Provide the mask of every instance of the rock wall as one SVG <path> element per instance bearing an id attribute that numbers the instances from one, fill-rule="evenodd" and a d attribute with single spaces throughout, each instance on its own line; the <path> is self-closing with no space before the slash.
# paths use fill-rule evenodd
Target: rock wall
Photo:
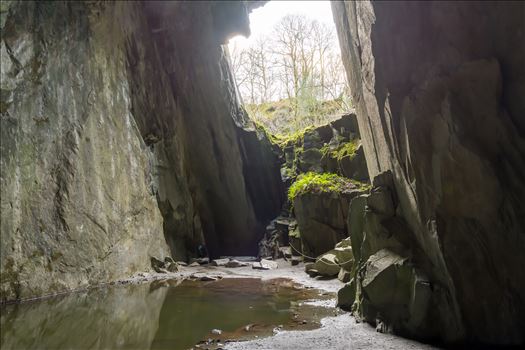
<path id="1" fill-rule="evenodd" d="M 366 158 L 371 178 L 385 170 L 392 170 L 397 215 L 407 223 L 411 239 L 422 253 L 415 257 L 428 276 L 434 294 L 435 324 L 439 325 L 437 337 L 446 342 L 476 342 L 492 344 L 516 344 L 525 342 L 525 281 L 521 270 L 525 263 L 523 252 L 525 248 L 525 118 L 525 50 L 523 45 L 525 32 L 525 4 L 517 2 L 384 2 L 353 1 L 331 3 L 357 114 Z"/>
<path id="2" fill-rule="evenodd" d="M 33 297 L 95 283 L 123 278 L 150 268 L 150 257 L 185 259 L 198 254 L 197 247 L 205 243 L 211 255 L 255 253 L 266 220 L 276 215 L 281 207 L 282 192 L 265 188 L 280 189 L 279 164 L 269 149 L 256 145 L 257 134 L 239 105 L 226 54 L 221 45 L 233 33 L 249 34 L 246 3 L 240 2 L 215 3 L 137 2 L 6 2 L 1 7 L 1 242 L 0 246 L 1 300 Z"/>

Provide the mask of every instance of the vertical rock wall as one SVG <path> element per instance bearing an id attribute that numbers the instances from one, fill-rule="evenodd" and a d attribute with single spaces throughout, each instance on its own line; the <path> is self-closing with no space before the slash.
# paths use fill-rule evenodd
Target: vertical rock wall
<path id="1" fill-rule="evenodd" d="M 95 282 L 127 277 L 138 270 L 148 269 L 150 255 L 163 256 L 168 254 L 162 228 L 162 217 L 151 189 L 151 157 L 137 127 L 132 111 L 122 34 L 111 18 L 113 13 L 82 3 L 20 2 L 12 4 L 3 18 L 1 49 L 2 70 L 1 153 L 1 299 L 25 298 L 68 289 Z"/>
<path id="2" fill-rule="evenodd" d="M 413 240 L 423 252 L 417 259 L 430 277 L 436 313 L 434 323 L 439 325 L 438 337 L 446 342 L 465 341 L 499 344 L 524 343 L 525 281 L 523 275 L 525 240 L 525 99 L 525 4 L 517 2 L 384 2 L 353 1 L 332 3 L 345 66 L 356 106 L 364 149 L 371 178 L 387 169 L 393 172 L 396 200 L 400 203 L 396 211 L 409 225 Z"/>
<path id="3" fill-rule="evenodd" d="M 184 259 L 196 255 L 198 245 L 205 243 L 213 255 L 255 252 L 265 219 L 276 215 L 281 205 L 281 191 L 265 192 L 265 188 L 281 187 L 277 161 L 269 149 L 257 148 L 255 131 L 250 131 L 250 122 L 239 106 L 227 60 L 221 45 L 232 32 L 249 33 L 246 3 L 113 2 L 2 2 L 1 17 L 1 242 L 0 246 L 1 300 L 33 297 L 95 283 L 128 277 L 134 273 L 149 269 L 151 256 Z"/>

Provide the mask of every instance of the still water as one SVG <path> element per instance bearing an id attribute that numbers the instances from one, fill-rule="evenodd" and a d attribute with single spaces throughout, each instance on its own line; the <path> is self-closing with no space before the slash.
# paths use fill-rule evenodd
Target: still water
<path id="1" fill-rule="evenodd" d="M 321 318 L 333 314 L 334 309 L 304 304 L 305 300 L 322 298 L 317 291 L 297 288 L 289 281 L 284 279 L 264 281 L 258 279 L 236 278 L 208 282 L 184 281 L 167 281 L 99 288 L 38 301 L 2 306 L 0 320 L 0 348 L 5 349 L 188 349 L 207 339 L 215 339 L 216 343 L 223 343 L 229 339 L 248 339 L 257 336 L 270 335 L 275 328 L 282 325 L 282 329 L 309 329 L 317 327 Z M 212 333 L 213 328 L 221 330 L 221 334 Z"/>

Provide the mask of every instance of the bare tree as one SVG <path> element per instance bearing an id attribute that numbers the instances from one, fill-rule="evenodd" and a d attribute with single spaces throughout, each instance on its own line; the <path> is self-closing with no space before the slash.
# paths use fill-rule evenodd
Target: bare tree
<path id="1" fill-rule="evenodd" d="M 347 92 L 345 74 L 334 30 L 325 24 L 297 15 L 287 15 L 278 22 L 270 36 L 261 37 L 247 48 L 241 49 L 234 47 L 231 51 L 231 59 L 239 90 L 245 101 L 253 105 L 260 105 L 265 102 L 286 99 L 291 107 L 293 118 L 297 125 L 322 120 L 322 101 L 329 100 L 342 100 Z"/>

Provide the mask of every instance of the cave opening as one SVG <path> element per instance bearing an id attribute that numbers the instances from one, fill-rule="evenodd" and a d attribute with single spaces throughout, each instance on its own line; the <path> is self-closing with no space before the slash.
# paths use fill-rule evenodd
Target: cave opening
<path id="1" fill-rule="evenodd" d="M 305 259 L 312 261 L 348 236 L 346 228 L 346 213 L 335 218 L 329 211 L 346 212 L 347 200 L 342 199 L 342 207 L 336 203 L 350 190 L 363 190 L 368 188 L 369 178 L 356 117 L 350 96 L 330 2 L 322 1 L 270 1 L 263 6 L 252 9 L 249 15 L 250 35 L 230 38 L 227 44 L 230 65 L 236 84 L 238 98 L 259 136 L 277 156 L 283 202 L 279 215 L 273 217 L 265 216 L 267 226 L 259 237 L 257 256 L 277 258 L 289 253 L 295 256 L 294 261 Z M 309 195 L 316 192 L 333 194 L 336 199 L 330 208 L 321 208 L 322 197 L 312 199 Z M 320 230 L 330 237 L 323 242 L 316 239 L 315 232 Z M 251 169 L 245 172 L 247 180 L 255 172 Z M 262 205 L 259 197 L 255 196 L 255 207 Z"/>

